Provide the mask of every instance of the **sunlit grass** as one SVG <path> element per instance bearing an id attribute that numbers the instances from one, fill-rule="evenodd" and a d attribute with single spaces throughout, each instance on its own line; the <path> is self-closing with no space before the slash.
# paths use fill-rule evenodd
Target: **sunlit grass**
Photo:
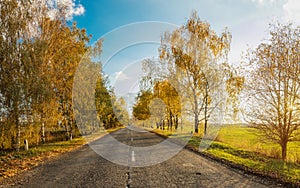
<path id="1" fill-rule="evenodd" d="M 217 137 L 216 140 L 221 142 L 226 143 L 234 147 L 244 149 L 248 151 L 252 151 L 271 157 L 276 158 L 280 158 L 281 154 L 281 149 L 279 145 L 268 141 L 261 135 L 260 135 L 258 131 L 252 128 L 240 126 L 228 126 L 221 128 Z M 288 142 L 287 160 L 291 162 L 300 162 L 300 142 Z"/>
<path id="2" fill-rule="evenodd" d="M 291 162 L 284 162 L 279 159 L 270 158 L 259 154 L 252 151 L 247 151 L 243 149 L 236 148 L 224 143 L 215 141 L 205 152 L 219 158 L 225 159 L 238 165 L 242 165 L 251 171 L 270 175 L 274 177 L 278 177 L 283 179 L 289 181 L 296 183 L 300 183 L 300 164 L 295 163 Z"/>
<path id="3" fill-rule="evenodd" d="M 230 162 L 234 164 L 243 166 L 244 168 L 256 173 L 265 174 L 282 179 L 285 181 L 293 182 L 300 185 L 300 165 L 299 161 L 300 157 L 300 142 L 288 143 L 288 151 L 287 162 L 282 162 L 280 159 L 280 147 L 273 143 L 267 142 L 255 129 L 243 126 L 223 126 L 219 131 L 215 141 L 213 141 L 208 149 L 203 152 L 207 154 Z M 189 140 L 188 147 L 198 150 L 201 142 L 203 142 L 201 133 L 195 134 Z M 173 131 L 164 131 L 155 129 L 154 132 L 167 136 L 176 137 Z"/>

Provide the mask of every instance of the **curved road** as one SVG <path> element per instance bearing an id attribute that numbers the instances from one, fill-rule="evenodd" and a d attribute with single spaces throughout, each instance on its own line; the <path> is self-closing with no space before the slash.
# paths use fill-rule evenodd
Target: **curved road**
<path id="1" fill-rule="evenodd" d="M 234 170 L 202 157 L 186 149 L 181 150 L 177 155 L 166 161 L 158 164 L 147 167 L 130 167 L 115 164 L 103 158 L 96 153 L 87 145 L 71 153 L 64 154 L 57 159 L 37 167 L 14 178 L 13 182 L 7 183 L 1 187 L 94 187 L 123 187 L 196 187 L 244 187 L 264 188 L 269 187 L 280 187 L 279 185 L 273 184 L 258 177 L 244 174 L 238 170 Z M 127 145 L 140 146 L 140 147 L 152 145 L 164 141 L 162 138 L 152 133 L 140 131 L 136 132 L 125 128 L 111 134 L 113 137 Z M 105 136 L 91 143 L 100 145 L 106 142 L 108 136 Z M 129 156 L 130 162 L 133 163 L 140 160 L 144 156 Z M 111 148 L 112 154 L 115 148 Z"/>

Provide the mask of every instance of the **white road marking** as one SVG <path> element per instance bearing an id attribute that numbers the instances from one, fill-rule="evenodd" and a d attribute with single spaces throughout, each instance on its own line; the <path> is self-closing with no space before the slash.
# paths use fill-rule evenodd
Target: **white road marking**
<path id="1" fill-rule="evenodd" d="M 133 162 L 135 162 L 135 155 L 134 151 L 132 151 L 131 160 Z"/>
<path id="2" fill-rule="evenodd" d="M 194 167 L 194 165 L 190 163 L 183 163 L 182 165 L 186 167 Z"/>

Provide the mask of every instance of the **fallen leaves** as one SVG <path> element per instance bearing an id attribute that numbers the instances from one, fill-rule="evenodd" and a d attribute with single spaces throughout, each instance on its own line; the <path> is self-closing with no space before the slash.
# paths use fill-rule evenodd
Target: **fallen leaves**
<path id="1" fill-rule="evenodd" d="M 81 141 L 77 142 L 71 142 L 67 145 L 63 147 L 56 146 L 58 147 L 53 149 L 53 145 L 48 145 L 50 146 L 45 145 L 42 147 L 49 147 L 44 151 L 40 151 L 36 149 L 38 151 L 32 152 L 35 150 L 34 148 L 28 151 L 29 152 L 23 151 L 19 153 L 15 153 L 13 152 L 3 156 L 0 156 L 0 180 L 14 176 L 32 168 L 41 164 L 44 162 L 54 158 L 60 155 L 60 154 L 74 150 L 82 145 Z"/>

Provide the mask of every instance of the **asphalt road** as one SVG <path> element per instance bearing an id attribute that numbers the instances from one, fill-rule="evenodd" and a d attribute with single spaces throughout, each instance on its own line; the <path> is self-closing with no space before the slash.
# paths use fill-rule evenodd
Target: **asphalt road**
<path id="1" fill-rule="evenodd" d="M 90 144 L 93 146 L 101 146 L 110 147 L 110 156 L 116 156 L 114 160 L 127 161 L 129 165 L 120 165 L 113 163 L 96 153 L 90 146 L 86 145 L 76 151 L 69 153 L 63 155 L 57 159 L 37 167 L 16 177 L 11 181 L 6 182 L 2 187 L 77 187 L 110 187 L 114 188 L 119 187 L 197 187 L 253 187 L 257 188 L 270 187 L 281 187 L 258 177 L 244 174 L 244 173 L 221 165 L 213 161 L 204 158 L 186 149 L 181 150 L 178 154 L 166 161 L 151 166 L 143 167 L 133 167 L 137 165 L 142 166 L 142 161 L 152 156 L 158 157 L 167 155 L 167 150 L 148 153 L 147 155 L 140 155 L 146 153 L 134 153 L 135 149 L 162 143 L 164 139 L 152 133 L 140 131 L 136 132 L 129 129 L 122 129 L 111 134 L 114 138 L 130 148 L 125 149 L 120 154 L 118 145 L 115 149 L 113 144 L 109 143 L 109 136 L 105 136 Z"/>

